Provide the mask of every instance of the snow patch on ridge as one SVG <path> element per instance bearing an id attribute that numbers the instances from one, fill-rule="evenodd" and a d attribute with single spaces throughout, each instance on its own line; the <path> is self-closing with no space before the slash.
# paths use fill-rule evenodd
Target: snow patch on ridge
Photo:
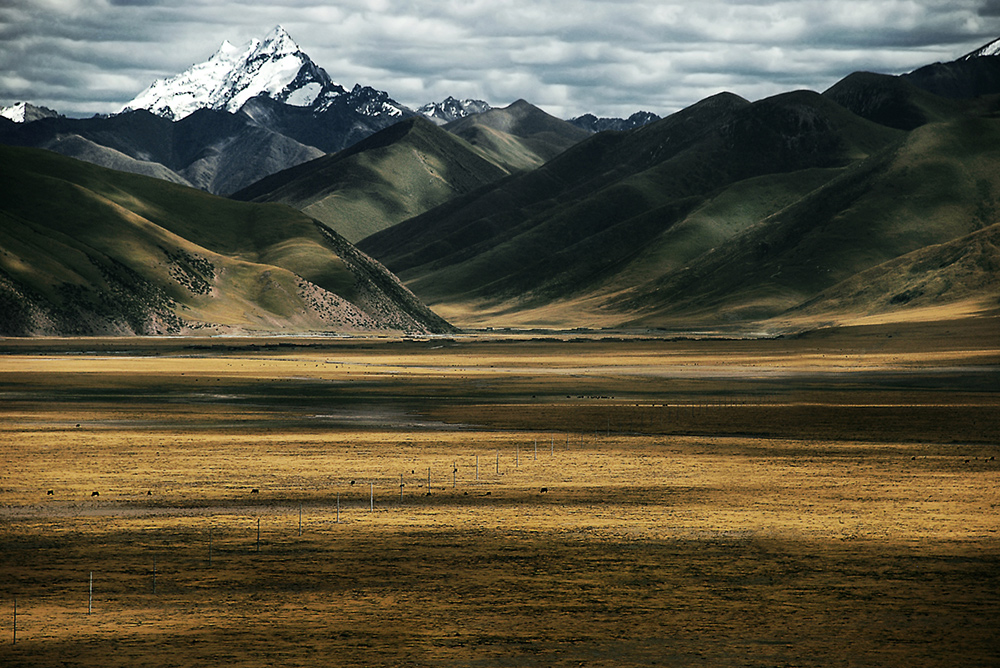
<path id="1" fill-rule="evenodd" d="M 974 59 L 980 57 L 987 57 L 1000 55 L 1000 38 L 993 41 L 966 55 L 959 59 L 965 61 Z"/>

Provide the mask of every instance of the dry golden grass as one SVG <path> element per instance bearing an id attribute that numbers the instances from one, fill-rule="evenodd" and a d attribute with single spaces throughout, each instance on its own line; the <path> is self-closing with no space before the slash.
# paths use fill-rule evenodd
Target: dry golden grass
<path id="1" fill-rule="evenodd" d="M 902 339 L 876 327 L 787 341 L 518 341 L 343 342 L 153 341 L 87 341 L 100 355 L 64 354 L 75 342 L 7 341 L 0 363 L 0 633 L 0 666 L 376 665 L 994 666 L 1000 644 L 994 622 L 1000 605 L 998 349 L 978 325 L 957 333 L 928 329 Z M 94 572 L 93 609 L 88 613 L 89 573 Z M 17 643 L 13 644 L 13 597 L 17 597 Z"/>

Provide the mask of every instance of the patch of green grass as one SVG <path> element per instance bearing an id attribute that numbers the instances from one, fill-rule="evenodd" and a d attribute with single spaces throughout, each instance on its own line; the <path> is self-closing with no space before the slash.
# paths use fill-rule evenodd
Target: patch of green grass
<path id="1" fill-rule="evenodd" d="M 322 230 L 312 218 L 284 205 L 240 203 L 155 179 L 112 171 L 44 151 L 1 147 L 0 176 L 10 187 L 10 195 L 0 202 L 0 214 L 11 223 L 0 230 L 0 268 L 7 275 L 6 298 L 34 303 L 33 308 L 65 314 L 56 319 L 79 322 L 81 327 L 103 327 L 105 322 L 128 322 L 127 328 L 146 319 L 175 321 L 178 314 L 190 323 L 252 324 L 256 328 L 291 326 L 317 330 L 326 328 L 332 305 L 304 284 L 308 282 L 349 300 L 358 296 L 359 285 L 366 285 L 365 302 L 378 309 L 375 321 L 394 318 L 393 313 L 404 312 L 403 321 L 419 313 L 434 318 L 402 291 L 384 290 L 393 280 L 375 277 L 382 268 L 366 263 L 347 243 Z M 38 328 L 63 326 L 35 322 Z"/>

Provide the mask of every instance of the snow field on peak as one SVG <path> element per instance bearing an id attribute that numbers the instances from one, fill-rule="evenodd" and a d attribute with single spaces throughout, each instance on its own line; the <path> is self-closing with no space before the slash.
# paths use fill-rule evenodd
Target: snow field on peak
<path id="1" fill-rule="evenodd" d="M 0 117 L 4 117 L 17 123 L 23 123 L 25 119 L 27 103 L 23 102 L 19 102 L 11 106 L 0 108 Z"/>
<path id="2" fill-rule="evenodd" d="M 281 26 L 277 26 L 263 41 L 255 39 L 242 46 L 235 46 L 226 40 L 209 60 L 196 64 L 176 76 L 156 81 L 123 107 L 121 111 L 144 109 L 177 120 L 202 108 L 223 109 L 234 113 L 250 99 L 261 94 L 299 106 L 308 106 L 314 103 L 323 89 L 323 82 L 307 81 L 293 89 L 289 89 L 296 80 L 303 67 L 311 62 Z"/>

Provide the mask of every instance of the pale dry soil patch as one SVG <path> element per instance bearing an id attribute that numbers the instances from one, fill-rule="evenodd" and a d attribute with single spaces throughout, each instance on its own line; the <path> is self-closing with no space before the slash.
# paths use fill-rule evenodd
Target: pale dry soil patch
<path id="1" fill-rule="evenodd" d="M 92 355 L 53 350 L 11 350 L 0 358 L 0 666 L 313 666 L 444 665 L 467 666 L 992 666 L 1000 654 L 1000 549 L 996 350 L 976 338 L 905 346 L 866 335 L 810 342 L 519 342 L 308 345 L 270 349 L 233 345 L 192 350 L 178 343 Z"/>

